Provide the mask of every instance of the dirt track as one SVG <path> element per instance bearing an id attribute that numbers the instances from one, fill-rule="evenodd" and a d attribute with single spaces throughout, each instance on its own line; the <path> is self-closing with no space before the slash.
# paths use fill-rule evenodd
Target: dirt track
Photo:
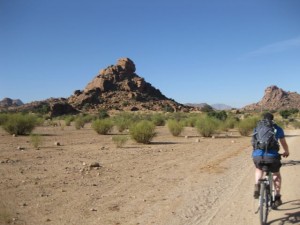
<path id="1" fill-rule="evenodd" d="M 186 128 L 181 137 L 172 137 L 166 127 L 157 128 L 158 135 L 150 145 L 141 145 L 130 141 L 122 148 L 116 148 L 111 139 L 112 135 L 102 136 L 93 131 L 89 125 L 80 131 L 72 127 L 40 127 L 35 132 L 43 135 L 44 142 L 40 150 L 35 150 L 29 142 L 29 137 L 13 137 L 0 130 L 0 183 L 1 211 L 14 220 L 10 224 L 22 224 L 33 225 L 37 224 L 62 225 L 82 224 L 121 225 L 153 224 L 157 225 L 220 224 L 224 225 L 239 224 L 258 224 L 258 215 L 254 214 L 258 203 L 252 198 L 253 186 L 253 167 L 251 159 L 250 138 L 239 136 L 237 132 L 232 131 L 215 138 L 200 138 L 194 128 Z M 300 142 L 300 130 L 288 132 L 287 141 L 290 147 L 291 157 L 283 161 L 286 165 L 282 169 L 284 179 L 282 195 L 285 203 L 277 210 L 270 213 L 270 224 L 300 224 L 300 209 L 299 178 L 300 154 L 297 148 Z M 89 168 L 92 162 L 100 162 L 101 168 Z M 61 142 L 61 146 L 54 146 L 55 141 Z M 18 146 L 24 147 L 24 150 L 17 150 Z"/>

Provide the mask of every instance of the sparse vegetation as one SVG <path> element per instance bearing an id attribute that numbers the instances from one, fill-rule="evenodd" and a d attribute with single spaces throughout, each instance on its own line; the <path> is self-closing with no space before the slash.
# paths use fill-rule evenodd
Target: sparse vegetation
<path id="1" fill-rule="evenodd" d="M 279 113 L 282 117 L 284 119 L 288 119 L 291 115 L 296 114 L 300 111 L 297 109 L 291 109 L 289 110 L 283 110 L 279 111 Z"/>
<path id="2" fill-rule="evenodd" d="M 70 123 L 74 121 L 74 116 L 66 116 L 64 120 L 65 121 L 65 125 L 68 126 L 70 126 L 72 124 Z"/>
<path id="3" fill-rule="evenodd" d="M 295 120 L 295 121 L 292 122 L 293 127 L 296 129 L 300 129 L 300 121 Z"/>
<path id="4" fill-rule="evenodd" d="M 131 126 L 129 131 L 132 139 L 139 143 L 147 144 L 151 143 L 150 142 L 156 134 L 155 131 L 155 125 L 152 123 L 148 121 L 143 120 Z"/>
<path id="5" fill-rule="evenodd" d="M 246 118 L 242 120 L 238 123 L 238 129 L 239 133 L 243 136 L 247 136 L 251 134 L 256 126 L 258 121 L 259 121 L 259 118 L 257 117 L 250 117 Z"/>
<path id="6" fill-rule="evenodd" d="M 179 121 L 173 120 L 168 120 L 167 125 L 169 130 L 173 136 L 179 136 L 182 132 L 184 129 L 183 123 Z"/>
<path id="7" fill-rule="evenodd" d="M 36 116 L 31 114 L 26 114 L 24 115 L 19 113 L 17 114 L 8 114 L 6 119 L 3 123 L 2 126 L 4 130 L 10 134 L 22 135 L 29 134 L 32 132 L 32 131 L 40 122 Z"/>
<path id="8" fill-rule="evenodd" d="M 134 123 L 133 122 L 135 119 L 134 115 L 129 113 L 122 113 L 118 115 L 113 118 L 114 122 L 114 123 L 116 126 L 119 132 L 123 132 L 124 130 L 129 129 L 130 125 Z"/>
<path id="9" fill-rule="evenodd" d="M 112 129 L 113 128 L 113 124 L 112 120 L 108 119 L 98 119 L 92 122 L 92 127 L 98 134 L 105 135 L 109 133 Z"/>
<path id="10" fill-rule="evenodd" d="M 157 113 L 151 116 L 153 117 L 151 119 L 154 124 L 154 125 L 159 126 L 164 126 L 165 124 L 165 119 L 164 115 L 160 114 L 161 113 Z"/>
<path id="11" fill-rule="evenodd" d="M 116 135 L 112 137 L 112 141 L 115 143 L 118 148 L 120 148 L 124 146 L 128 140 L 128 136 L 122 135 Z"/>
<path id="12" fill-rule="evenodd" d="M 36 148 L 42 147 L 41 146 L 41 145 L 43 141 L 42 136 L 39 134 L 30 134 L 30 141 L 32 145 Z"/>
<path id="13" fill-rule="evenodd" d="M 0 113 L 0 126 L 1 126 L 6 122 L 8 118 L 8 114 L 4 113 Z"/>
<path id="14" fill-rule="evenodd" d="M 86 122 L 82 116 L 80 116 L 76 118 L 75 121 L 75 128 L 78 130 L 82 128 L 84 128 L 84 126 Z"/>
<path id="15" fill-rule="evenodd" d="M 198 131 L 202 136 L 207 137 L 211 137 L 217 130 L 219 126 L 219 121 L 213 117 L 203 116 L 199 118 L 196 123 L 196 127 Z"/>

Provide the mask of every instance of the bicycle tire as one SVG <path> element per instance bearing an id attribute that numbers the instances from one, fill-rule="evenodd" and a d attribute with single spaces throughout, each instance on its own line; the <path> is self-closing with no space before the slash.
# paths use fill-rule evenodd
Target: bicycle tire
<path id="1" fill-rule="evenodd" d="M 266 188 L 267 188 L 265 183 L 262 182 L 260 185 L 260 200 L 259 204 L 260 210 L 260 223 L 261 225 L 265 225 L 267 222 L 268 212 L 269 208 L 268 204 L 269 200 L 269 196 L 267 191 Z"/>

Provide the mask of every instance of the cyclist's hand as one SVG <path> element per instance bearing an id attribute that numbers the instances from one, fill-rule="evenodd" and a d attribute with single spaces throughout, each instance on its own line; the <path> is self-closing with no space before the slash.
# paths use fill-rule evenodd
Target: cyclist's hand
<path id="1" fill-rule="evenodd" d="M 289 152 L 285 152 L 281 155 L 285 158 L 289 156 Z"/>

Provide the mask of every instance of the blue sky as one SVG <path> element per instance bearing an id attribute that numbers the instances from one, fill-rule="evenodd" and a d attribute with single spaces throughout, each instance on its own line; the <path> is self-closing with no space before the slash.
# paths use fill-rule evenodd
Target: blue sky
<path id="1" fill-rule="evenodd" d="M 135 0 L 97 0 L 0 0 L 0 99 L 7 97 L 15 99 L 20 98 L 24 103 L 55 97 L 69 97 L 77 89 L 81 90 L 98 74 L 99 70 L 116 63 L 119 58 L 128 57 L 136 63 L 136 73 L 157 88 L 165 95 L 181 103 L 222 103 L 237 107 L 260 101 L 264 94 L 265 88 L 273 84 L 287 91 L 300 93 L 300 0 L 251 0 L 247 1 L 235 0 L 153 0 L 149 1 Z"/>

